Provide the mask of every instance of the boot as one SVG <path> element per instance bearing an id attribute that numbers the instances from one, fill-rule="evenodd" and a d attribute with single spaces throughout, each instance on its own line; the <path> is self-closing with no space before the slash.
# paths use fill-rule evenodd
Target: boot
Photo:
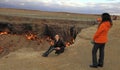
<path id="1" fill-rule="evenodd" d="M 42 57 L 43 56 L 44 57 L 48 57 L 48 53 L 43 53 Z"/>

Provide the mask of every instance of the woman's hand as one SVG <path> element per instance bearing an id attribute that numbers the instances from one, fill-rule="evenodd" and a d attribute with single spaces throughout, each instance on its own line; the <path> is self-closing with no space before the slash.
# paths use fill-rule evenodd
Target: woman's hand
<path id="1" fill-rule="evenodd" d="M 59 50 L 60 50 L 60 47 L 57 47 L 54 49 Z"/>

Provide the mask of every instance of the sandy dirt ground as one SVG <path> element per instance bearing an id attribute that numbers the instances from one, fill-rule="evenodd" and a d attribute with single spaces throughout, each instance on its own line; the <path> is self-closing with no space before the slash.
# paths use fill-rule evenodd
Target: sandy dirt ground
<path id="1" fill-rule="evenodd" d="M 97 26 L 90 27 L 86 29 L 83 29 L 81 33 L 79 33 L 76 39 L 74 44 L 71 46 L 66 48 L 65 52 L 62 54 L 58 56 L 53 53 L 55 52 L 51 53 L 48 57 L 43 57 L 41 56 L 45 49 L 41 51 L 35 51 L 33 48 L 27 47 L 26 48 L 24 47 L 20 49 L 10 53 L 8 55 L 1 58 L 0 59 L 0 70 L 119 70 L 120 68 L 120 53 L 119 55 L 120 49 L 120 20 L 116 20 L 115 22 L 114 20 L 114 24 L 109 33 L 109 41 L 106 45 L 105 50 L 105 64 L 103 68 L 99 68 L 95 69 L 90 68 L 89 65 L 90 65 L 92 61 L 91 62 L 92 49 L 93 45 L 90 42 L 91 38 L 92 40 L 93 35 L 96 30 Z"/>

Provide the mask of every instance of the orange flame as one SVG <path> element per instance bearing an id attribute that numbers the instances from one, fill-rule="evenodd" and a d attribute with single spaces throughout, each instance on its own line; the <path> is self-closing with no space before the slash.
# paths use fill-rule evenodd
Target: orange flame
<path id="1" fill-rule="evenodd" d="M 26 38 L 29 40 L 34 40 L 38 37 L 37 36 L 31 33 L 30 34 L 26 34 Z"/>
<path id="2" fill-rule="evenodd" d="M 0 32 L 0 35 L 4 35 L 8 34 L 8 32 Z"/>
<path id="3" fill-rule="evenodd" d="M 67 47 L 69 47 L 71 45 L 70 42 L 66 42 L 65 45 Z"/>
<path id="4" fill-rule="evenodd" d="M 74 39 L 68 42 L 65 42 L 65 46 L 68 47 L 73 44 L 74 44 L 75 40 Z"/>

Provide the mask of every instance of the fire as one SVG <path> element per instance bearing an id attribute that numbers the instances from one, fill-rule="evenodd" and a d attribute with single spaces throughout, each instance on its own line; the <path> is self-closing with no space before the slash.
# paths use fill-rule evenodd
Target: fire
<path id="1" fill-rule="evenodd" d="M 54 45 L 54 40 L 51 40 L 50 43 L 50 45 Z"/>
<path id="2" fill-rule="evenodd" d="M 0 35 L 4 35 L 8 34 L 8 32 L 0 32 Z"/>
<path id="3" fill-rule="evenodd" d="M 75 40 L 74 39 L 68 42 L 65 42 L 65 46 L 68 47 L 73 44 L 74 44 Z"/>
<path id="4" fill-rule="evenodd" d="M 34 34 L 30 33 L 28 34 L 26 34 L 26 38 L 29 40 L 34 40 L 38 37 Z"/>
<path id="5" fill-rule="evenodd" d="M 65 45 L 67 47 L 69 47 L 71 45 L 70 42 L 66 42 Z"/>

